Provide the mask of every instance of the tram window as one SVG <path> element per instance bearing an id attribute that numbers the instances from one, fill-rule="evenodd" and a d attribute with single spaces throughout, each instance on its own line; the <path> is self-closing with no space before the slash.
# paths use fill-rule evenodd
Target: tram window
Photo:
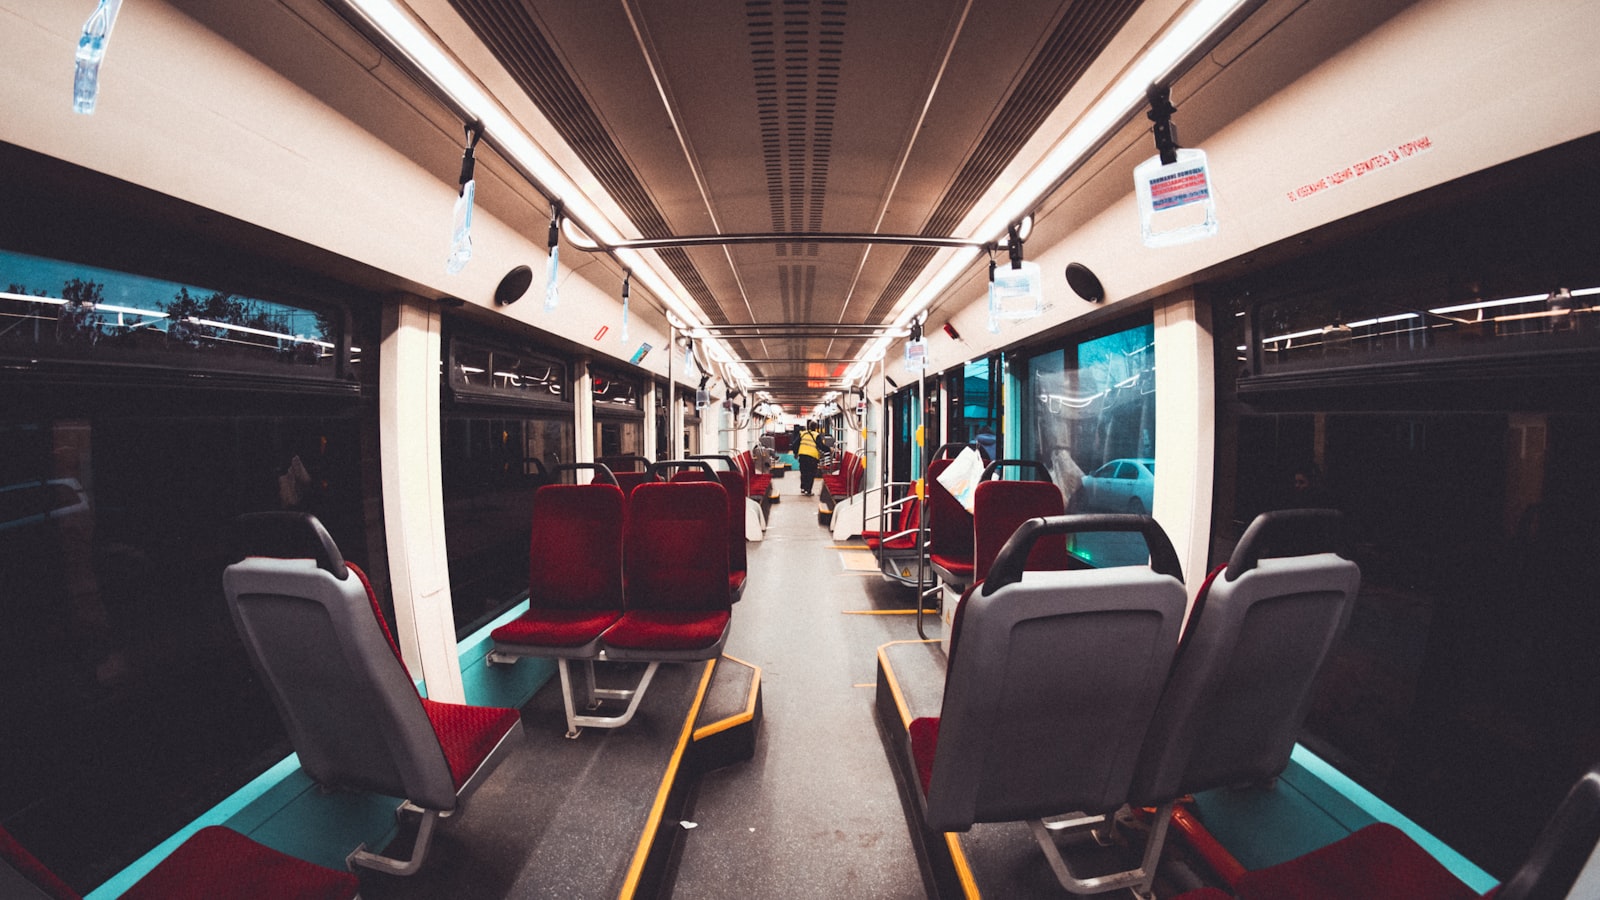
<path id="1" fill-rule="evenodd" d="M 380 563 L 382 524 L 365 522 L 363 425 L 358 410 L 314 415 L 315 402 L 292 397 L 273 412 L 248 412 L 261 399 L 236 396 L 184 403 L 181 411 L 157 412 L 149 395 L 107 387 L 81 391 L 66 400 L 82 414 L 28 416 L 11 407 L 0 416 L 0 718 L 0 806 L 6 826 L 81 893 L 91 889 L 288 754 L 291 749 L 269 698 L 256 681 L 221 596 L 221 573 L 229 560 L 229 524 L 239 513 L 296 505 L 319 515 L 351 560 L 367 565 L 375 538 Z M 7 399 L 27 405 L 26 391 L 12 391 Z M 285 475 L 296 483 L 292 498 L 282 488 Z"/>
<path id="2" fill-rule="evenodd" d="M 946 392 L 949 398 L 952 436 L 972 443 L 984 427 L 999 440 L 1003 418 L 1000 399 L 1001 393 L 1001 374 L 1000 357 L 994 356 L 969 362 L 946 377 Z"/>
<path id="3" fill-rule="evenodd" d="M 574 428 L 569 416 L 523 417 L 500 412 L 452 409 L 442 421 L 443 497 L 452 600 L 458 636 L 465 636 L 525 596 L 528 588 L 528 555 L 533 494 L 544 482 L 531 460 L 536 460 L 547 469 L 574 459 Z"/>
<path id="4" fill-rule="evenodd" d="M 291 372 L 298 375 L 331 378 L 338 372 L 339 329 L 329 312 L 79 264 L 0 250 L 0 337 L 0 354 L 105 362 L 153 363 L 170 367 Z"/>
<path id="5" fill-rule="evenodd" d="M 1026 395 L 1034 399 L 1022 409 L 1023 455 L 1045 465 L 1067 499 L 1067 512 L 1149 513 L 1153 494 L 1155 423 L 1153 324 L 1143 324 L 1028 358 Z M 1144 561 L 1148 557 L 1141 537 L 1130 534 L 1093 534 L 1074 537 L 1072 552 L 1097 565 L 1126 565 Z"/>
<path id="6" fill-rule="evenodd" d="M 1599 390 L 1593 377 L 1595 336 L 1575 285 L 1600 285 L 1600 222 L 1591 214 L 1600 194 L 1590 152 L 1567 160 L 1548 154 L 1507 167 L 1404 216 L 1374 215 L 1381 223 L 1344 243 L 1213 288 L 1218 433 L 1212 562 L 1224 561 L 1246 523 L 1262 509 L 1314 505 L 1342 509 L 1363 581 L 1351 621 L 1315 693 L 1304 743 L 1496 877 L 1507 878 L 1571 783 L 1600 754 L 1600 606 L 1595 603 L 1600 541 Z M 1253 333 L 1262 348 L 1260 368 L 1233 364 Z M 1409 312 L 1416 317 L 1363 326 L 1361 320 Z M 1324 337 L 1323 325 L 1342 322 L 1351 333 Z M 1488 307 L 1488 301 L 1538 294 L 1529 300 Z M 1576 296 L 1551 302 L 1555 284 Z"/>

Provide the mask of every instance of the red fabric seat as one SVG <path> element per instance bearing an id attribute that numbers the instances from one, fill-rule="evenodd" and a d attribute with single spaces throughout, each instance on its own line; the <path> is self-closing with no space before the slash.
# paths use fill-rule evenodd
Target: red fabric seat
<path id="1" fill-rule="evenodd" d="M 224 570 L 224 590 L 236 628 L 284 721 L 304 774 L 326 789 L 357 791 L 402 798 L 422 813 L 409 859 L 382 856 L 360 847 L 348 857 L 349 863 L 404 876 L 418 872 L 427 854 L 437 819 L 459 810 L 465 797 L 495 766 L 521 728 L 517 709 L 471 707 L 422 699 L 386 623 L 372 586 L 359 567 L 347 564 L 320 522 L 305 512 L 248 513 L 237 520 L 243 559 Z"/>
<path id="2" fill-rule="evenodd" d="M 1476 900 L 1480 896 L 1449 872 L 1445 867 L 1393 825 L 1378 823 L 1361 829 L 1344 838 L 1294 860 L 1244 874 L 1234 888 L 1242 900 L 1279 900 L 1284 897 L 1299 900 L 1344 900 L 1358 896 L 1364 900 Z"/>
<path id="3" fill-rule="evenodd" d="M 356 896 L 360 885 L 354 874 L 310 863 L 268 847 L 224 826 L 208 826 L 196 832 L 120 897 L 130 900 L 293 900 L 347 900 Z M 57 877 L 4 830 L 0 828 L 0 858 L 53 900 L 81 900 L 81 896 Z"/>
<path id="4" fill-rule="evenodd" d="M 941 578 L 961 588 L 972 582 L 975 568 L 975 552 L 973 516 L 939 481 L 938 476 L 952 463 L 952 459 L 936 459 L 929 464 L 924 482 L 926 495 L 929 560 Z"/>
<path id="5" fill-rule="evenodd" d="M 1061 491 L 1054 483 L 1046 481 L 984 481 L 974 491 L 974 557 L 972 568 L 974 581 L 981 582 L 1006 542 L 1023 522 L 1031 518 L 1064 515 L 1065 506 Z M 1028 571 L 1059 571 L 1074 567 L 1063 535 L 1052 535 L 1036 541 L 1024 567 Z"/>
<path id="6" fill-rule="evenodd" d="M 529 551 L 529 610 L 517 619 L 492 631 L 496 652 L 513 656 L 580 657 L 594 655 L 600 635 L 621 616 L 623 603 L 622 576 L 622 538 L 625 504 L 621 489 L 601 482 L 581 485 L 546 485 L 534 494 Z"/>
<path id="7" fill-rule="evenodd" d="M 624 561 L 625 604 L 623 616 L 600 638 L 609 658 L 652 659 L 651 653 L 669 652 L 674 659 L 714 658 L 725 639 L 731 605 L 727 493 L 719 482 L 685 480 L 641 485 L 632 495 L 626 531 Z"/>
<path id="8" fill-rule="evenodd" d="M 606 632 L 604 639 L 608 649 L 683 651 L 701 650 L 716 645 L 726 629 L 731 615 L 726 611 L 666 610 L 631 610 Z"/>

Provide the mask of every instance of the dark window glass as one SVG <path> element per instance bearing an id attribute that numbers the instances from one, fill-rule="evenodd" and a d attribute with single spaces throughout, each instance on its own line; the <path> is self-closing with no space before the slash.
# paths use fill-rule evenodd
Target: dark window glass
<path id="1" fill-rule="evenodd" d="M 642 388 L 639 379 L 620 375 L 614 372 L 597 367 L 591 367 L 591 375 L 594 404 L 597 411 L 611 409 L 637 410 L 642 409 Z M 692 405 L 692 393 L 690 399 Z"/>
<path id="2" fill-rule="evenodd" d="M 311 510 L 326 524 L 345 556 L 387 581 L 382 558 L 382 522 L 366 523 L 363 482 L 376 477 L 360 411 L 317 413 L 286 397 L 279 412 L 229 411 L 227 402 L 193 404 L 183 412 L 150 412 L 156 400 L 109 389 L 99 397 L 76 396 L 79 415 L 0 414 L 0 679 L 0 804 L 5 827 L 77 889 L 85 893 L 291 752 L 274 705 L 258 684 L 234 629 L 221 589 L 222 569 L 230 562 L 229 525 L 242 512 L 286 508 Z"/>
<path id="3" fill-rule="evenodd" d="M 1600 284 L 1600 190 L 1592 138 L 1574 160 L 1554 151 L 1436 193 L 1421 212 L 1389 213 L 1347 242 L 1218 287 L 1213 302 L 1218 390 L 1213 563 L 1222 561 L 1258 511 L 1321 505 L 1342 510 L 1363 581 L 1353 617 L 1317 689 L 1304 743 L 1497 877 L 1508 877 L 1568 787 L 1600 752 L 1600 604 L 1596 603 L 1600 553 L 1600 393 L 1589 304 Z M 1247 352 L 1252 332 L 1263 355 L 1258 365 Z M 1411 316 L 1364 326 L 1362 318 Z"/>
<path id="4" fill-rule="evenodd" d="M 490 341 L 456 335 L 450 341 L 452 387 L 442 418 L 442 486 L 452 600 L 458 637 L 465 637 L 527 595 L 532 496 L 554 465 L 575 460 L 574 417 L 567 395 L 565 363 L 529 350 L 512 351 Z"/>

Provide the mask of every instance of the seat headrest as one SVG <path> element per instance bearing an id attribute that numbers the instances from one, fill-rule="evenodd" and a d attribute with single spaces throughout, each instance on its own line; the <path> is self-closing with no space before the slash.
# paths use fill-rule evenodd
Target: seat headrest
<path id="1" fill-rule="evenodd" d="M 349 577 L 349 571 L 336 544 L 318 519 L 310 513 L 294 511 L 269 511 L 243 514 L 235 520 L 234 560 L 250 557 L 262 557 L 282 559 L 309 559 L 341 581 Z"/>
<path id="2" fill-rule="evenodd" d="M 1229 560 L 1225 577 L 1230 583 L 1255 567 L 1260 559 L 1291 556 L 1305 556 L 1321 553 L 1337 553 L 1342 547 L 1342 515 L 1338 510 L 1313 508 L 1269 511 L 1259 514 L 1245 531 Z"/>

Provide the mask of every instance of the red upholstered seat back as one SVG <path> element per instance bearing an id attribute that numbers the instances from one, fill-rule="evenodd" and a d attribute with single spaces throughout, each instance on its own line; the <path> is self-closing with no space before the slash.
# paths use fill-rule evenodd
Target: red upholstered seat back
<path id="1" fill-rule="evenodd" d="M 625 471 L 613 473 L 624 496 L 630 495 L 633 489 L 640 484 L 656 480 L 650 472 L 629 472 Z"/>
<path id="2" fill-rule="evenodd" d="M 595 609 L 614 610 L 622 608 L 622 539 L 624 523 L 624 502 L 622 490 L 609 484 L 593 483 L 584 485 L 551 485 L 540 488 L 535 494 L 532 517 L 529 579 L 530 605 L 537 609 Z"/>
<path id="3" fill-rule="evenodd" d="M 43 895 L 58 900 L 81 900 L 80 896 L 61 880 L 18 842 L 4 828 L 0 828 L 0 862 L 8 865 L 41 890 Z"/>
<path id="4" fill-rule="evenodd" d="M 975 581 L 982 581 L 1004 544 L 1023 522 L 1031 518 L 1064 515 L 1064 501 L 1060 490 L 1054 483 L 1042 481 L 984 481 L 975 488 L 973 517 L 975 546 L 974 575 Z M 1028 571 L 1065 570 L 1071 567 L 1065 535 L 1044 535 L 1035 542 L 1024 567 Z"/>
<path id="5" fill-rule="evenodd" d="M 968 562 L 975 559 L 973 517 L 950 492 L 939 483 L 938 476 L 952 463 L 951 459 L 937 459 L 929 465 L 925 482 L 929 536 L 929 554 Z"/>
<path id="6" fill-rule="evenodd" d="M 744 529 L 745 517 L 746 480 L 738 471 L 724 471 L 718 470 L 717 475 L 727 495 L 728 520 L 727 521 L 729 569 L 733 572 L 742 572 L 747 570 L 747 559 Z"/>
<path id="7" fill-rule="evenodd" d="M 720 482 L 686 481 L 644 484 L 636 488 L 631 498 L 625 541 L 625 608 L 629 610 L 729 610 L 728 497 Z"/>

